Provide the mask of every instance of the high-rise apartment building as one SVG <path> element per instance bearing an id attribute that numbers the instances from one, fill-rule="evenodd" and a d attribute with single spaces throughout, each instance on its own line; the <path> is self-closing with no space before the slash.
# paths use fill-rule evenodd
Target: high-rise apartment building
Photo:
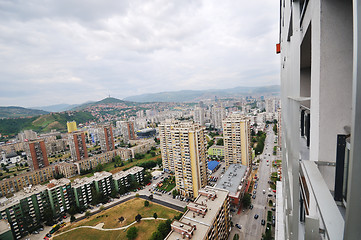
<path id="1" fill-rule="evenodd" d="M 226 164 L 226 168 L 228 168 L 230 164 L 235 164 L 240 163 L 245 166 L 249 167 L 252 163 L 252 157 L 250 137 L 250 124 L 248 119 L 243 115 L 239 113 L 233 113 L 223 121 L 223 130 L 224 152 L 224 157 Z"/>
<path id="2" fill-rule="evenodd" d="M 117 121 L 116 123 L 116 127 L 119 132 L 120 130 L 120 134 L 125 142 L 129 142 L 129 140 L 136 140 L 136 137 L 134 127 L 134 122 L 132 121 Z"/>
<path id="3" fill-rule="evenodd" d="M 179 220 L 174 220 L 171 225 L 171 231 L 165 239 L 168 240 L 187 239 L 202 240 L 227 240 L 231 229 L 230 208 L 230 202 L 227 190 L 220 189 L 207 186 L 203 189 L 199 189 L 199 194 L 195 201 L 188 203 L 187 210 Z"/>
<path id="4" fill-rule="evenodd" d="M 176 121 L 171 121 L 169 120 L 164 122 L 158 126 L 160 142 L 161 153 L 162 159 L 163 170 L 167 172 L 175 172 L 173 156 L 173 150 L 171 134 L 171 130 L 172 130 L 174 125 L 178 124 L 178 122 Z"/>
<path id="5" fill-rule="evenodd" d="M 99 133 L 99 137 L 101 149 L 104 152 L 111 151 L 115 149 L 113 133 L 113 130 L 111 125 L 103 125 L 98 128 L 100 128 Z"/>
<path id="6" fill-rule="evenodd" d="M 226 117 L 226 113 L 224 107 L 220 105 L 218 106 L 214 106 L 212 109 L 212 122 L 215 128 L 218 129 L 222 129 L 222 120 Z"/>
<path id="7" fill-rule="evenodd" d="M 68 121 L 67 123 L 67 127 L 68 133 L 74 132 L 77 131 L 77 125 L 75 121 Z"/>
<path id="8" fill-rule="evenodd" d="M 32 140 L 27 142 L 25 146 L 26 150 L 28 163 L 31 169 L 36 170 L 49 166 L 49 163 L 46 150 L 45 141 L 41 139 L 37 139 L 39 140 Z"/>
<path id="9" fill-rule="evenodd" d="M 72 160 L 74 161 L 78 161 L 88 157 L 87 149 L 86 144 L 85 133 L 81 131 L 74 131 L 76 132 L 69 133 L 68 138 L 69 146 L 71 154 Z"/>
<path id="10" fill-rule="evenodd" d="M 207 149 L 206 147 L 207 143 L 204 132 L 205 128 L 190 122 L 181 122 L 180 124 L 173 126 L 171 132 L 172 148 L 175 172 L 176 188 L 179 192 L 181 194 L 187 197 L 194 198 L 198 196 L 199 189 L 206 186 L 208 178 L 207 177 Z"/>
<path id="11" fill-rule="evenodd" d="M 280 5 L 280 46 L 278 50 L 281 54 L 281 85 L 282 117 L 281 121 L 282 159 L 282 184 L 277 184 L 277 192 L 278 202 L 276 218 L 276 240 L 285 239 L 359 239 L 361 235 L 361 210 L 360 206 L 361 192 L 361 121 L 361 67 L 359 58 L 361 58 L 361 6 L 359 1 L 316 0 L 302 1 L 291 1 L 281 0 Z"/>
<path id="12" fill-rule="evenodd" d="M 196 106 L 194 112 L 194 121 L 202 126 L 206 125 L 205 124 L 205 112 L 204 108 Z"/>

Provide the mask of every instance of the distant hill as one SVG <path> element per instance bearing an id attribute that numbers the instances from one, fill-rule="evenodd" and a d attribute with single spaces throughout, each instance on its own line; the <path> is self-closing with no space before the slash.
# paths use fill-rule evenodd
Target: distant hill
<path id="1" fill-rule="evenodd" d="M 9 106 L 7 107 L 0 107 L 0 118 L 16 118 L 23 117 L 36 116 L 50 113 L 42 110 L 32 109 L 14 106 Z"/>
<path id="2" fill-rule="evenodd" d="M 54 105 L 45 106 L 35 107 L 32 108 L 36 109 L 41 110 L 49 112 L 60 112 L 67 111 L 80 105 L 78 104 L 58 104 Z"/>
<path id="3" fill-rule="evenodd" d="M 94 119 L 90 112 L 73 112 L 71 113 L 53 113 L 36 117 L 25 118 L 11 119 L 0 119 L 0 133 L 4 135 L 14 135 L 26 129 L 31 129 L 39 133 L 48 132 L 53 129 L 61 131 L 66 131 L 67 129 L 66 123 L 73 120 L 77 122 L 77 124 L 81 123 L 85 123 Z"/>
<path id="4" fill-rule="evenodd" d="M 123 104 L 127 106 L 133 106 L 138 105 L 138 103 L 122 100 L 115 98 L 111 97 L 107 97 L 109 98 L 106 98 L 96 102 L 93 102 L 82 104 L 70 110 L 80 110 L 84 109 L 88 107 L 97 106 L 95 105 L 110 104 Z"/>
<path id="5" fill-rule="evenodd" d="M 195 102 L 206 99 L 214 98 L 215 96 L 220 97 L 232 97 L 252 95 L 266 95 L 264 96 L 273 95 L 279 95 L 280 91 L 280 85 L 270 85 L 272 86 L 252 87 L 239 87 L 227 89 L 221 89 L 199 90 L 186 90 L 166 92 L 162 92 L 158 93 L 137 95 L 124 98 L 124 100 L 128 101 L 141 102 Z"/>

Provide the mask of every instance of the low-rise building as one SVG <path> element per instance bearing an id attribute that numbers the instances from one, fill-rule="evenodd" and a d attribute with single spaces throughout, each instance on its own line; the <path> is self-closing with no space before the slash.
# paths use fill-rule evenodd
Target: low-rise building
<path id="1" fill-rule="evenodd" d="M 187 206 L 187 210 L 180 220 L 174 220 L 171 225 L 171 231 L 165 239 L 170 240 L 184 239 L 207 240 L 219 239 L 222 240 L 228 239 L 231 228 L 230 217 L 230 204 L 227 190 L 219 189 L 207 186 L 198 192 L 199 194 L 194 202 L 190 202 Z"/>
<path id="2" fill-rule="evenodd" d="M 246 188 L 248 183 L 249 169 L 248 167 L 240 164 L 230 164 L 229 168 L 227 170 L 223 175 L 223 177 L 217 182 L 219 183 L 215 185 L 215 187 L 229 191 L 229 194 L 230 202 L 235 205 L 239 205 L 242 197 Z"/>
<path id="3" fill-rule="evenodd" d="M 215 145 L 211 147 L 208 150 L 208 154 L 209 156 L 224 157 L 224 146 Z"/>

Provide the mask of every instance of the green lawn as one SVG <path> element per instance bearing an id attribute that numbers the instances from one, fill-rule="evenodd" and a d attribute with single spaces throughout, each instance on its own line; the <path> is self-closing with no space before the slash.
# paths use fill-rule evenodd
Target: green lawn
<path id="1" fill-rule="evenodd" d="M 176 186 L 175 179 L 174 177 L 172 177 L 168 178 L 169 179 L 163 181 L 163 183 L 162 187 L 159 188 L 168 192 L 170 191 Z"/>
<path id="2" fill-rule="evenodd" d="M 94 229 L 90 229 L 86 228 L 87 229 L 78 229 L 62 235 L 52 238 L 55 240 L 71 239 L 74 240 L 121 240 L 126 239 L 126 231 L 122 230 L 114 231 L 103 231 Z M 151 234 L 157 230 L 158 224 L 163 220 L 144 220 L 134 225 L 138 230 L 138 235 L 137 240 L 145 240 L 150 238 Z"/>
<path id="3" fill-rule="evenodd" d="M 63 232 L 76 227 L 81 226 L 95 226 L 100 223 L 104 223 L 103 228 L 108 229 L 117 228 L 121 227 L 126 226 L 135 221 L 135 217 L 138 213 L 143 217 L 153 217 L 154 212 L 155 214 L 156 212 L 159 218 L 164 218 L 171 219 L 180 213 L 172 209 L 164 207 L 155 203 L 150 202 L 149 207 L 144 207 L 145 199 L 135 198 L 126 202 L 109 209 L 101 212 L 88 218 L 72 224 L 60 230 L 59 232 Z M 141 232 L 146 232 L 147 234 L 143 236 L 150 236 L 154 232 L 156 228 L 160 221 L 155 222 L 151 220 L 147 221 L 144 221 L 144 228 Z M 96 236 L 102 235 L 101 238 L 94 238 L 96 239 L 115 239 L 123 231 L 119 231 L 116 235 L 112 230 L 111 232 L 99 231 L 96 230 Z M 79 238 L 80 234 L 77 232 L 83 232 L 83 229 L 78 229 L 64 235 L 62 235 L 54 239 L 89 239 L 87 238 Z M 119 220 L 120 216 L 125 219 L 121 222 Z M 140 239 L 148 239 L 146 238 L 137 238 Z M 140 223 L 139 226 L 143 226 Z M 122 237 L 117 239 L 123 239 Z M 103 238 L 103 233 L 105 237 Z"/>

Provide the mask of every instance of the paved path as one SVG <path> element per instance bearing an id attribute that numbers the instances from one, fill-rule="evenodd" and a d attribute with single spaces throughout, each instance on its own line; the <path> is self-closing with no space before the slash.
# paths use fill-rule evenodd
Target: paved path
<path id="1" fill-rule="evenodd" d="M 137 223 L 136 221 L 135 221 L 130 224 L 126 226 L 120 227 L 119 228 L 105 229 L 103 228 L 104 224 L 105 223 L 100 223 L 95 226 L 80 226 L 66 231 L 58 234 L 54 235 L 54 237 L 57 237 L 61 235 L 69 232 L 75 230 L 83 228 L 88 228 L 95 229 L 103 231 L 116 231 L 125 229 Z M 155 218 L 151 217 L 147 217 L 149 218 L 143 218 L 140 220 L 155 220 Z M 157 220 L 168 220 L 165 218 L 157 218 Z"/>

